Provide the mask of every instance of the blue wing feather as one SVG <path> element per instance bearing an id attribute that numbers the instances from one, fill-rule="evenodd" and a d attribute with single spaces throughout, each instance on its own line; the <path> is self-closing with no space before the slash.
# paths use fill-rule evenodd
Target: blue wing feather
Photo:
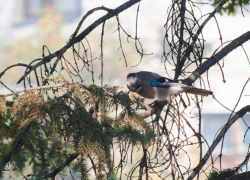
<path id="1" fill-rule="evenodd" d="M 146 82 L 152 86 L 161 87 L 163 86 L 163 83 L 158 82 L 160 81 L 154 80 L 150 80 Z"/>

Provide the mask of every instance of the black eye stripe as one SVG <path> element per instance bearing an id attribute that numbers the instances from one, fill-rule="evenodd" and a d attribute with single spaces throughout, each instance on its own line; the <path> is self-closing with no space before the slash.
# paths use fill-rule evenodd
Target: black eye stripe
<path id="1" fill-rule="evenodd" d="M 136 87 L 135 85 L 135 89 L 139 89 L 141 86 L 139 83 Z"/>

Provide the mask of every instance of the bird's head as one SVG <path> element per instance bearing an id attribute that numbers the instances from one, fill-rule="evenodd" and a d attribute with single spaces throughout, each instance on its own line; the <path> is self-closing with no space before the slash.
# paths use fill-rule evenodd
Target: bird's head
<path id="1" fill-rule="evenodd" d="M 135 73 L 131 73 L 127 75 L 127 86 L 130 91 L 138 93 L 141 89 L 141 84 L 139 79 Z"/>

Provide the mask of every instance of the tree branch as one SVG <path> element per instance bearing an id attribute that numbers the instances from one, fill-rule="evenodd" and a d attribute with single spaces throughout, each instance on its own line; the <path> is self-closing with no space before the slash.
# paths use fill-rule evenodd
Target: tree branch
<path id="1" fill-rule="evenodd" d="M 63 168 L 64 168 L 69 164 L 75 159 L 78 157 L 79 153 L 73 153 L 75 154 L 71 154 L 69 158 L 67 159 L 63 165 L 55 169 L 54 171 L 47 175 L 47 178 L 52 178 L 53 179 L 59 172 L 63 170 Z"/>
<path id="2" fill-rule="evenodd" d="M 14 67 L 19 66 L 23 66 L 27 68 L 31 68 L 31 66 L 23 63 L 19 63 L 9 66 L 0 73 L 0 78 L 4 75 L 6 71 Z"/>
<path id="3" fill-rule="evenodd" d="M 20 93 L 26 92 L 34 90 L 50 89 L 55 88 L 66 87 L 66 85 L 60 84 L 59 85 L 55 85 L 41 86 L 29 88 L 21 90 L 16 91 L 12 93 L 6 94 L 0 94 L 0 97 L 6 97 L 10 96 L 17 95 Z"/>
<path id="4" fill-rule="evenodd" d="M 55 85 L 41 86 L 29 88 L 21 90 L 16 91 L 8 94 L 0 94 L 0 97 L 6 97 L 20 94 L 21 93 L 27 92 L 35 90 L 51 89 L 56 88 L 68 88 L 69 91 L 71 91 L 71 86 L 75 84 L 79 85 L 82 89 L 83 88 L 87 90 L 90 90 L 90 86 L 91 88 L 92 84 L 91 85 L 87 85 L 83 83 L 77 82 L 75 83 L 59 84 Z M 113 93 L 108 91 L 104 88 L 103 87 L 104 93 L 105 95 L 109 97 L 113 97 L 116 95 Z"/>
<path id="5" fill-rule="evenodd" d="M 168 102 L 169 101 L 165 100 L 160 102 L 156 101 L 155 101 L 152 107 L 145 103 L 144 104 L 145 112 L 141 113 L 140 116 L 144 118 L 146 118 L 154 114 L 155 114 L 167 104 Z"/>
<path id="6" fill-rule="evenodd" d="M 184 55 L 182 57 L 178 65 L 178 62 L 177 64 L 175 76 L 174 80 L 175 79 L 176 79 L 180 76 L 182 67 L 184 66 L 186 60 L 189 56 L 193 49 L 194 44 L 195 44 L 198 39 L 198 37 L 209 20 L 222 8 L 222 6 L 228 2 L 228 0 L 222 0 L 216 7 L 213 12 L 212 11 L 209 15 L 201 25 L 194 36 L 192 40 L 192 42 L 187 48 Z M 177 60 L 179 61 L 178 58 Z"/>
<path id="7" fill-rule="evenodd" d="M 181 20 L 179 40 L 179 42 L 180 40 L 178 49 L 177 62 L 176 69 L 175 73 L 175 78 L 174 77 L 175 81 L 178 77 L 179 76 L 176 76 L 177 75 L 181 74 L 181 70 L 183 65 L 179 64 L 181 63 L 181 58 L 180 60 L 181 56 L 183 47 L 184 28 L 185 18 L 186 4 L 186 0 L 182 0 L 181 3 L 181 7 L 180 16 Z"/>
<path id="8" fill-rule="evenodd" d="M 228 54 L 233 50 L 240 46 L 244 43 L 250 39 L 250 30 L 239 37 L 235 39 L 230 43 L 222 49 L 217 53 L 208 59 L 207 60 L 207 61 L 203 63 L 194 71 L 193 72 L 189 77 L 185 79 L 182 83 L 189 85 L 190 85 L 199 77 L 205 72 L 212 66 L 216 64 L 217 63 Z"/>
<path id="9" fill-rule="evenodd" d="M 236 120 L 242 117 L 248 112 L 250 112 L 250 105 L 249 105 L 247 106 L 246 106 L 240 110 L 230 119 L 228 121 L 221 131 L 220 132 L 209 148 L 205 155 L 197 166 L 193 171 L 191 175 L 189 176 L 187 180 L 191 180 L 198 174 L 209 158 L 213 151 L 217 146 L 228 130 Z"/>
<path id="10" fill-rule="evenodd" d="M 234 175 L 229 178 L 224 179 L 227 180 L 249 180 L 250 178 L 250 172 L 248 172 L 250 171 L 239 174 Z"/>
<path id="11" fill-rule="evenodd" d="M 194 82 L 195 82 L 197 78 L 198 78 L 211 67 L 217 63 L 234 49 L 240 46 L 244 43 L 250 39 L 250 30 L 239 37 L 235 39 L 221 50 L 217 53 L 211 57 L 205 62 L 200 65 L 191 75 L 182 82 L 184 84 L 190 85 Z M 153 109 L 147 109 L 144 113 L 140 114 L 143 116 L 141 117 L 146 117 L 150 116 L 154 114 L 158 111 L 159 107 L 154 105 L 152 108 Z M 162 107 L 167 104 L 167 101 L 163 101 L 165 102 L 161 104 L 164 105 L 160 107 Z"/>
<path id="12" fill-rule="evenodd" d="M 65 52 L 68 49 L 74 44 L 79 42 L 85 38 L 88 34 L 98 26 L 107 20 L 117 15 L 123 11 L 127 9 L 133 5 L 141 1 L 142 0 L 130 0 L 113 10 L 102 7 L 98 8 L 95 8 L 95 10 L 103 9 L 104 10 L 108 11 L 108 13 L 100 18 L 94 22 L 77 36 L 76 35 L 80 27 L 79 27 L 83 22 L 83 20 L 81 21 L 80 22 L 73 35 L 69 42 L 62 48 L 54 53 L 49 55 L 42 58 L 40 62 L 37 63 L 31 67 L 29 67 L 22 77 L 18 80 L 17 84 L 18 84 L 24 80 L 26 76 L 32 72 L 34 70 L 42 65 L 47 63 L 51 61 L 53 58 L 57 57 L 57 59 L 53 66 L 51 70 L 51 74 L 54 70 L 56 65 L 59 61 L 61 57 Z M 92 10 L 87 13 L 89 15 L 93 13 L 95 11 L 93 10 Z M 83 19 L 85 19 L 86 19 L 86 16 L 85 15 Z"/>

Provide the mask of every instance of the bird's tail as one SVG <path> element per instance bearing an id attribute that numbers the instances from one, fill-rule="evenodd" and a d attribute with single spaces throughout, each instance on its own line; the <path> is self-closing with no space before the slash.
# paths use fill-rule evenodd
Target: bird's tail
<path id="1" fill-rule="evenodd" d="M 213 92 L 208 90 L 196 88 L 189 88 L 184 91 L 187 93 L 198 95 L 204 96 L 213 95 Z"/>

